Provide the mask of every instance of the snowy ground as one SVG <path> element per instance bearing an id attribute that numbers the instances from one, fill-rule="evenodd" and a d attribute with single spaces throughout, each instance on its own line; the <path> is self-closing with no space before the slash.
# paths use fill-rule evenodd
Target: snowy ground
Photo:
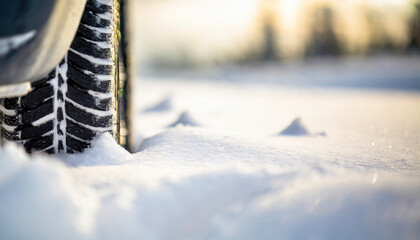
<path id="1" fill-rule="evenodd" d="M 269 83 L 229 83 L 225 81 L 200 81 L 144 78 L 139 82 L 137 109 L 138 153 L 131 154 L 119 147 L 108 134 L 95 141 L 94 147 L 82 154 L 51 157 L 42 155 L 28 156 L 17 146 L 10 144 L 0 148 L 0 239 L 418 239 L 420 232 L 420 95 L 418 91 L 353 88 L 327 88 L 294 86 Z"/>

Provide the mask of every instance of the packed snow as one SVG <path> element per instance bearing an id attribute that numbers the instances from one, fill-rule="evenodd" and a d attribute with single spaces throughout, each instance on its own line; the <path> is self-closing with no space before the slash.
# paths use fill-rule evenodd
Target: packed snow
<path id="1" fill-rule="evenodd" d="M 306 87 L 264 83 L 210 81 L 181 79 L 142 78 L 138 82 L 136 119 L 138 142 L 135 153 L 129 153 L 117 144 L 108 133 L 95 140 L 92 147 L 81 154 L 50 156 L 39 154 L 28 156 L 22 148 L 10 143 L 0 147 L 0 239 L 256 239 L 418 239 L 420 232 L 420 95 L 417 91 L 395 90 Z"/>

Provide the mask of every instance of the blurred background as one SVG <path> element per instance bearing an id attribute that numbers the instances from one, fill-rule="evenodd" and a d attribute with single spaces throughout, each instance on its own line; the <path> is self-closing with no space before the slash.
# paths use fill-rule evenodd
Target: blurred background
<path id="1" fill-rule="evenodd" d="M 240 0 L 134 0 L 134 14 L 135 22 L 137 62 L 143 71 L 148 71 L 169 68 L 199 68 L 229 64 L 245 64 L 271 61 L 279 63 L 327 56 L 331 57 L 368 56 L 381 54 L 404 55 L 411 55 L 420 53 L 420 1 L 416 0 Z"/>

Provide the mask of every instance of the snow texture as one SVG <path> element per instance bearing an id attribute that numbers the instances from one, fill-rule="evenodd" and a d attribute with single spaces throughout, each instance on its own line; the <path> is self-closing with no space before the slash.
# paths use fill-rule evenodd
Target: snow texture
<path id="1" fill-rule="evenodd" d="M 0 187 L 0 239 L 257 239 L 277 239 L 279 235 L 286 239 L 418 239 L 420 219 L 420 183 L 418 175 L 404 176 L 378 172 L 360 173 L 330 166 L 280 167 L 276 164 L 256 161 L 257 157 L 264 159 L 271 151 L 263 146 L 251 148 L 243 153 L 237 151 L 253 146 L 245 141 L 234 139 L 226 139 L 228 150 L 217 149 L 225 143 L 219 141 L 227 136 L 213 136 L 191 128 L 184 129 L 176 128 L 144 141 L 141 152 L 130 156 L 122 154 L 123 161 L 116 164 L 115 158 L 107 153 L 122 153 L 120 147 L 106 135 L 86 154 L 79 154 L 78 160 L 84 162 L 79 168 L 68 168 L 55 159 L 40 155 L 29 158 L 23 150 L 9 144 L 1 150 Z M 278 162 L 287 157 L 277 156 Z"/>
<path id="2" fill-rule="evenodd" d="M 420 234 L 420 128 L 420 96 L 418 92 L 324 88 L 311 89 L 252 84 L 234 84 L 199 81 L 143 79 L 140 83 L 137 117 L 138 135 L 142 140 L 136 153 L 131 154 L 119 146 L 108 133 L 94 140 L 92 148 L 81 154 L 48 156 L 40 154 L 27 155 L 22 148 L 10 143 L 0 147 L 0 239 L 242 239 L 417 239 Z M 324 129 L 328 136 L 306 135 L 295 137 L 277 135 L 278 131 L 288 125 L 294 116 L 301 116 L 306 125 L 296 119 L 288 132 L 294 134 Z M 167 101 L 160 97 L 171 91 L 171 107 L 163 111 L 142 111 L 154 103 Z M 184 111 L 189 112 L 180 124 L 173 128 L 166 128 Z"/>

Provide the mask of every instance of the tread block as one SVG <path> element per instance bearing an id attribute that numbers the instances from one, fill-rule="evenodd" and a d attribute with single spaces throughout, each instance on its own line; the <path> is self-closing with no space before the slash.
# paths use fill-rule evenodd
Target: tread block
<path id="1" fill-rule="evenodd" d="M 52 97 L 54 94 L 54 87 L 48 84 L 46 84 L 38 87 L 34 89 L 28 94 L 22 97 L 21 100 L 21 107 L 29 108 L 34 107 L 40 105 L 43 101 L 49 97 Z"/>
<path id="2" fill-rule="evenodd" d="M 98 1 L 88 0 L 86 4 L 86 8 L 93 12 L 99 13 L 103 13 L 108 12 L 112 13 L 112 7 L 110 6 L 99 3 Z"/>
<path id="3" fill-rule="evenodd" d="M 12 110 L 16 110 L 20 109 L 19 102 L 19 98 L 17 97 L 13 97 L 11 98 L 7 98 L 3 99 L 3 101 L 2 105 L 7 109 Z"/>
<path id="4" fill-rule="evenodd" d="M 70 148 L 77 151 L 78 152 L 84 152 L 82 151 L 91 146 L 89 145 L 91 144 L 83 142 L 71 137 L 72 136 L 67 135 L 66 138 L 66 145 Z"/>
<path id="5" fill-rule="evenodd" d="M 68 51 L 68 59 L 71 63 L 72 65 L 76 66 L 81 69 L 85 69 L 96 74 L 105 75 L 113 75 L 113 66 L 111 65 L 101 65 L 93 63 L 86 59 L 76 54 L 71 51 Z"/>
<path id="6" fill-rule="evenodd" d="M 76 84 L 81 87 L 87 89 L 89 89 L 96 92 L 100 92 L 104 93 L 108 92 L 111 88 L 111 81 L 100 81 L 98 80 L 93 76 L 83 73 L 76 67 L 73 64 L 69 63 L 68 72 L 67 71 L 68 77 L 68 84 Z"/>
<path id="7" fill-rule="evenodd" d="M 2 137 L 3 137 L 8 140 L 12 141 L 16 141 L 19 140 L 19 133 L 18 131 L 10 132 L 5 129 L 2 126 L 0 129 Z"/>
<path id="8" fill-rule="evenodd" d="M 100 128 L 106 128 L 111 126 L 112 124 L 112 117 L 111 115 L 102 117 L 97 116 L 93 114 L 82 110 L 72 104 L 72 103 L 69 102 L 65 105 L 65 109 L 68 116 L 79 123 L 90 126 Z"/>
<path id="9" fill-rule="evenodd" d="M 70 134 L 81 139 L 86 140 L 91 140 L 96 136 L 96 132 L 93 131 L 78 124 L 71 121 L 67 121 L 66 131 Z"/>
<path id="10" fill-rule="evenodd" d="M 22 124 L 27 125 L 27 124 L 31 124 L 35 121 L 36 121 L 45 116 L 53 112 L 54 110 L 53 99 L 49 99 L 51 100 L 46 101 L 37 107 L 38 108 L 28 109 L 22 110 Z"/>
<path id="11" fill-rule="evenodd" d="M 95 31 L 89 28 L 82 24 L 80 24 L 78 30 L 78 34 L 83 37 L 90 40 L 94 41 L 98 41 L 109 42 L 112 37 L 112 35 L 111 33 L 107 33 Z"/>
<path id="12" fill-rule="evenodd" d="M 54 154 L 55 152 L 55 151 L 54 147 L 50 147 L 52 148 L 48 148 L 48 149 L 44 151 L 49 154 Z"/>
<path id="13" fill-rule="evenodd" d="M 0 122 L 2 122 L 10 126 L 16 126 L 20 125 L 20 119 L 19 115 L 14 116 L 10 116 L 3 114 L 5 113 L 0 112 Z"/>
<path id="14" fill-rule="evenodd" d="M 64 116 L 62 107 L 58 107 L 57 110 L 57 121 L 61 122 L 64 118 Z"/>
<path id="15" fill-rule="evenodd" d="M 24 145 L 25 149 L 29 152 L 31 152 L 35 150 L 42 150 L 48 148 L 48 147 L 53 145 L 53 134 L 46 136 L 35 139 L 31 139 L 25 142 Z"/>
<path id="16" fill-rule="evenodd" d="M 81 37 L 77 38 L 76 37 L 72 43 L 71 48 L 72 48 L 81 53 L 86 54 L 92 56 L 96 58 L 100 58 L 107 59 L 112 58 L 112 54 L 113 54 L 110 48 L 102 48 L 94 43 L 89 42 Z"/>
<path id="17" fill-rule="evenodd" d="M 73 154 L 78 153 L 76 151 L 68 147 L 67 148 L 66 153 L 69 154 Z"/>
<path id="18" fill-rule="evenodd" d="M 93 96 L 79 88 L 75 85 L 69 84 L 68 87 L 68 91 L 66 95 L 66 97 L 72 100 L 77 103 L 82 105 L 88 108 L 91 108 L 97 110 L 106 111 L 110 109 L 112 103 L 111 98 L 107 99 L 97 99 L 99 98 Z"/>
<path id="19" fill-rule="evenodd" d="M 82 17 L 81 22 L 84 24 L 96 27 L 102 28 L 106 28 L 110 26 L 111 25 L 111 21 L 108 20 L 100 17 L 91 11 L 86 9 Z"/>
<path id="20" fill-rule="evenodd" d="M 22 129 L 21 130 L 21 139 L 23 140 L 32 139 L 47 133 L 50 131 L 52 131 L 54 126 L 54 121 L 52 120 L 49 121 L 39 126 L 29 126 Z"/>
<path id="21" fill-rule="evenodd" d="M 62 141 L 60 140 L 59 139 L 58 146 L 58 151 L 61 152 L 64 150 L 64 146 Z"/>

